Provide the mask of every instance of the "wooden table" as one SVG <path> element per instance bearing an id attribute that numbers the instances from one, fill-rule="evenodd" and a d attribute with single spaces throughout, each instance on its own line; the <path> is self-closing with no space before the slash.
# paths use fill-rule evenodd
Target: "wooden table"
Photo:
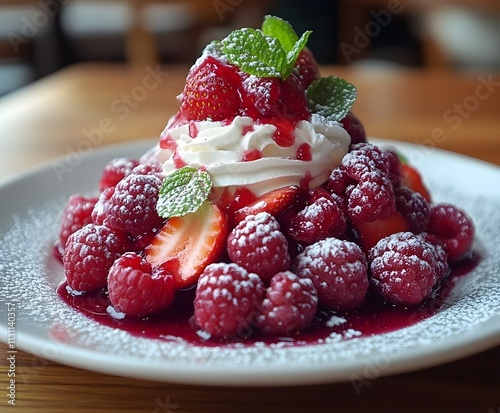
<path id="1" fill-rule="evenodd" d="M 17 356 L 17 410 L 24 412 L 191 412 L 237 412 L 274 411 L 301 412 L 305 411 L 380 412 L 398 411 L 411 412 L 471 412 L 496 413 L 500 411 L 500 346 L 474 356 L 433 368 L 373 380 L 358 396 L 351 383 L 326 384 L 314 386 L 267 388 L 235 388 L 192 386 L 149 382 L 117 377 L 80 370 L 44 360 L 20 351 Z M 181 92 L 187 68 L 150 66 L 138 69 L 109 65 L 80 65 L 71 67 L 0 99 L 0 182 L 4 182 L 29 168 L 79 150 L 82 141 L 91 139 L 98 146 L 157 136 L 178 106 L 175 96 Z M 348 79 L 358 87 L 359 96 L 355 109 L 370 135 L 410 142 L 426 144 L 458 152 L 500 165 L 500 74 L 465 75 L 443 74 L 422 71 L 386 72 L 362 72 L 341 68 L 324 68 L 324 73 L 335 73 Z M 7 405 L 5 388 L 7 377 L 6 345 L 0 346 L 0 380 L 2 412 Z"/>

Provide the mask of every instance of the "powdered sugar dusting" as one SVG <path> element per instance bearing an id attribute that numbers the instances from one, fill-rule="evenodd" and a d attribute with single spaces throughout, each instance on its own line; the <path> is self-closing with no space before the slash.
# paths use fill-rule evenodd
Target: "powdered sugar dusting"
<path id="1" fill-rule="evenodd" d="M 61 266 L 52 255 L 52 245 L 57 236 L 58 221 L 67 198 L 58 199 L 20 211 L 12 220 L 0 226 L 0 301 L 18 304 L 18 333 L 25 337 L 39 337 L 45 344 L 46 356 L 56 358 L 67 350 L 66 345 L 83 350 L 81 356 L 92 360 L 97 352 L 111 360 L 119 359 L 124 366 L 135 365 L 140 361 L 142 368 L 161 366 L 183 365 L 190 370 L 209 366 L 221 371 L 235 367 L 247 372 L 258 367 L 272 370 L 295 368 L 312 369 L 331 366 L 333 372 L 338 364 L 361 360 L 368 362 L 378 355 L 383 354 L 396 363 L 399 357 L 417 350 L 455 341 L 470 333 L 477 333 L 500 312 L 500 239 L 497 232 L 500 225 L 499 196 L 491 195 L 468 197 L 459 186 L 447 186 L 430 181 L 429 185 L 437 201 L 444 200 L 455 203 L 471 215 L 477 227 L 477 245 L 483 257 L 478 266 L 467 277 L 458 278 L 451 293 L 437 314 L 408 328 L 373 337 L 358 337 L 356 331 L 345 331 L 320 341 L 314 346 L 291 342 L 286 340 L 273 344 L 258 343 L 248 346 L 236 344 L 222 348 L 198 347 L 167 337 L 163 340 L 151 340 L 133 336 L 126 332 L 98 324 L 70 308 L 58 298 L 55 290 L 63 275 Z M 0 323 L 6 323 L 5 306 L 0 306 Z M 20 336 L 18 342 L 18 348 L 29 346 Z M 175 376 L 169 376 L 168 380 L 176 380 Z"/>

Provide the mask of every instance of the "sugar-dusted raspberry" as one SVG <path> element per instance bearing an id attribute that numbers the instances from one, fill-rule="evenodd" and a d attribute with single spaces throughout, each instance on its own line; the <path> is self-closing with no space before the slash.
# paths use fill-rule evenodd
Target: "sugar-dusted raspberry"
<path id="1" fill-rule="evenodd" d="M 102 288 L 106 285 L 108 272 L 115 260 L 127 250 L 128 246 L 128 239 L 122 234 L 114 231 L 105 226 L 90 224 L 87 225 L 73 233 L 67 240 L 66 247 L 63 257 L 63 261 L 67 282 L 69 287 L 76 291 L 90 291 Z"/>
<path id="2" fill-rule="evenodd" d="M 91 213 L 98 199 L 94 197 L 87 197 L 80 195 L 71 195 L 62 213 L 62 220 L 59 235 L 59 239 L 60 247 L 64 248 L 67 240 L 70 235 L 87 224 L 92 222 Z"/>
<path id="3" fill-rule="evenodd" d="M 327 188 L 330 192 L 340 196 L 344 195 L 347 187 L 352 184 L 357 182 L 351 178 L 347 173 L 345 169 L 338 167 L 334 169 L 330 174 L 329 179 L 327 184 Z"/>
<path id="4" fill-rule="evenodd" d="M 430 216 L 430 206 L 424 197 L 420 194 L 406 187 L 400 187 L 395 189 L 396 203 L 396 209 L 401 214 L 408 224 L 410 231 L 416 234 L 426 231 Z"/>
<path id="5" fill-rule="evenodd" d="M 346 131 L 347 131 L 351 138 L 351 144 L 355 144 L 365 142 L 367 141 L 366 133 L 363 125 L 357 116 L 351 111 L 349 111 L 345 118 L 341 120 L 342 125 Z"/>
<path id="6" fill-rule="evenodd" d="M 99 182 L 98 189 L 102 192 L 106 188 L 116 186 L 125 176 L 129 175 L 134 168 L 139 165 L 139 161 L 135 159 L 123 158 L 115 158 L 108 163 L 104 168 Z"/>
<path id="7" fill-rule="evenodd" d="M 160 267 L 153 269 L 151 265 L 145 259 L 133 252 L 127 252 L 116 260 L 111 267 L 107 278 L 109 298 L 115 310 L 129 316 L 142 317 L 159 311 L 169 306 L 174 301 L 174 284 L 173 277 Z"/>
<path id="8" fill-rule="evenodd" d="M 139 164 L 139 165 L 132 169 L 131 174 L 144 175 L 155 175 L 162 179 L 163 174 L 163 170 L 160 165 L 152 164 Z"/>
<path id="9" fill-rule="evenodd" d="M 279 224 L 275 217 L 266 212 L 261 212 L 255 215 L 249 215 L 238 224 L 230 233 L 227 240 L 227 252 L 230 259 L 250 272 L 256 273 L 266 282 L 270 280 L 272 276 L 278 272 L 288 270 L 290 266 L 290 257 L 288 251 L 288 243 L 286 238 L 282 232 Z"/>
<path id="10" fill-rule="evenodd" d="M 474 239 L 475 229 L 473 221 L 467 213 L 454 205 L 443 203 L 432 205 L 430 213 L 430 219 L 427 230 L 430 234 L 436 237 L 439 241 L 448 255 L 448 260 L 452 261 L 457 260 L 465 256 L 471 249 Z"/>
<path id="11" fill-rule="evenodd" d="M 199 278 L 194 303 L 194 320 L 201 329 L 216 338 L 236 338 L 243 339 L 250 335 L 254 326 L 255 318 L 258 313 L 257 309 L 264 298 L 265 294 L 264 284 L 258 275 L 249 272 L 242 267 L 234 263 L 215 263 L 207 266 Z"/>
<path id="12" fill-rule="evenodd" d="M 342 166 L 353 179 L 360 180 L 364 171 L 371 171 L 375 169 L 380 171 L 388 175 L 390 171 L 393 160 L 390 153 L 376 145 L 369 143 L 358 143 L 350 146 L 350 151 L 342 160 Z"/>
<path id="13" fill-rule="evenodd" d="M 313 284 L 312 280 L 308 278 L 300 278 L 295 274 L 289 271 L 278 273 L 272 277 L 271 281 L 266 293 L 266 297 L 260 307 L 260 313 L 256 320 L 259 327 L 266 333 L 274 333 L 285 334 L 299 331 L 310 325 L 316 314 L 318 303 L 318 298 L 316 289 Z"/>
<path id="14" fill-rule="evenodd" d="M 302 278 L 310 278 L 317 290 L 320 304 L 332 310 L 346 311 L 355 308 L 364 302 L 368 288 L 367 262 L 364 254 L 358 245 L 352 242 L 344 241 L 334 238 L 327 238 L 309 246 L 302 253 L 297 256 L 295 263 L 295 273 Z"/>
<path id="15" fill-rule="evenodd" d="M 394 213 L 396 209 L 395 196 L 392 184 L 387 175 L 376 170 L 364 174 L 362 180 L 348 193 L 347 202 L 349 216 L 352 221 L 361 223 L 387 219 Z"/>
<path id="16" fill-rule="evenodd" d="M 339 237 L 344 234 L 346 227 L 346 219 L 341 209 L 330 195 L 326 193 L 314 198 L 306 207 L 297 213 L 297 214 L 291 221 L 288 228 L 288 234 L 294 239 L 299 242 L 310 244 L 330 236 Z"/>
<path id="17" fill-rule="evenodd" d="M 399 232 L 380 240 L 368 253 L 368 258 L 370 265 L 371 275 L 370 282 L 372 290 L 389 302 L 402 305 L 411 305 L 420 303 L 430 295 L 443 271 L 440 253 L 433 244 L 427 242 L 424 236 L 415 234 L 411 232 Z"/>
<path id="18" fill-rule="evenodd" d="M 115 191 L 115 187 L 108 187 L 103 190 L 93 208 L 91 216 L 92 216 L 92 223 L 99 225 L 104 225 L 104 221 L 106 217 L 105 205 L 109 200 Z"/>
<path id="19" fill-rule="evenodd" d="M 105 224 L 113 229 L 124 232 L 134 237 L 153 231 L 163 222 L 162 218 L 157 215 L 156 206 L 162 181 L 156 175 L 142 175 L 130 174 L 117 184 L 114 192 L 109 201 L 105 203 Z"/>

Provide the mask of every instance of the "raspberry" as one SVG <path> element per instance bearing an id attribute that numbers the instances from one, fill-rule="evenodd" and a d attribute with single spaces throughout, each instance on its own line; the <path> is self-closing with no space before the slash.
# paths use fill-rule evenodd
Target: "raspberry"
<path id="1" fill-rule="evenodd" d="M 364 302 L 368 288 L 367 262 L 365 256 L 359 246 L 352 242 L 344 241 L 334 238 L 327 238 L 309 246 L 302 253 L 297 256 L 295 264 L 295 271 L 300 278 L 310 278 L 317 290 L 320 304 L 332 310 L 345 311 L 351 310 Z"/>
<path id="2" fill-rule="evenodd" d="M 173 277 L 167 273 L 160 267 L 153 269 L 147 261 L 135 253 L 129 252 L 116 259 L 110 269 L 108 276 L 108 290 L 111 303 L 118 312 L 122 312 L 128 316 L 142 317 L 159 311 L 169 306 L 174 301 L 174 284 Z"/>
<path id="3" fill-rule="evenodd" d="M 159 177 L 161 180 L 163 177 L 163 170 L 161 166 L 160 165 L 150 164 L 140 164 L 133 169 L 132 168 L 131 174 L 144 175 L 155 175 Z"/>
<path id="4" fill-rule="evenodd" d="M 128 241 L 125 236 L 114 231 L 105 226 L 101 226 L 92 224 L 88 224 L 74 233 L 67 239 L 66 248 L 63 257 L 63 263 L 68 285 L 72 289 L 78 291 L 90 291 L 102 288 L 106 285 L 108 272 L 114 262 L 119 256 L 125 252 L 128 247 Z"/>
<path id="5" fill-rule="evenodd" d="M 100 195 L 92 211 L 92 223 L 99 225 L 103 225 L 106 217 L 105 205 L 109 200 L 114 193 L 116 187 L 108 187 L 103 190 Z"/>
<path id="6" fill-rule="evenodd" d="M 414 234 L 410 232 L 400 232 L 382 239 L 369 251 L 368 256 L 372 276 L 370 280 L 371 288 L 388 302 L 403 305 L 411 305 L 420 303 L 430 295 L 439 278 L 443 277 L 444 270 L 442 260 L 442 255 L 433 244 L 427 242 L 424 236 Z"/>
<path id="7" fill-rule="evenodd" d="M 101 193 L 105 188 L 116 186 L 125 176 L 129 175 L 134 168 L 139 165 L 139 161 L 134 159 L 124 158 L 116 158 L 111 161 L 105 166 L 100 179 L 98 188 Z"/>
<path id="8" fill-rule="evenodd" d="M 400 187 L 395 190 L 396 209 L 401 214 L 408 224 L 410 231 L 416 234 L 426 231 L 430 216 L 430 206 L 424 197 L 420 194 L 406 187 Z"/>
<path id="9" fill-rule="evenodd" d="M 365 142 L 367 141 L 366 133 L 364 128 L 361 122 L 358 117 L 354 115 L 353 111 L 349 111 L 345 118 L 342 119 L 341 122 L 345 130 L 347 131 L 351 138 L 351 144 L 355 144 Z"/>
<path id="10" fill-rule="evenodd" d="M 261 313 L 256 320 L 257 324 L 265 333 L 286 334 L 302 330 L 310 324 L 314 318 L 317 310 L 318 302 L 317 292 L 311 280 L 307 278 L 300 278 L 295 274 L 289 271 L 278 273 L 272 277 L 269 288 L 267 289 L 266 296 L 260 308 Z"/>
<path id="11" fill-rule="evenodd" d="M 362 180 L 350 192 L 347 199 L 348 213 L 350 218 L 355 222 L 361 223 L 387 219 L 396 211 L 395 196 L 392 184 L 388 177 L 379 171 L 373 171 L 363 174 Z"/>
<path id="12" fill-rule="evenodd" d="M 359 180 L 363 177 L 356 171 L 360 170 L 364 173 L 372 171 L 375 169 L 380 171 L 388 175 L 391 169 L 391 164 L 394 160 L 389 152 L 375 145 L 368 143 L 360 143 L 356 144 L 351 144 L 349 153 L 342 159 L 342 166 L 353 179 Z"/>
<path id="13" fill-rule="evenodd" d="M 316 198 L 296 215 L 291 221 L 288 230 L 288 234 L 297 241 L 311 244 L 315 242 L 328 237 L 328 236 L 339 237 L 344 234 L 346 227 L 346 221 L 342 211 L 334 200 L 330 195 L 326 194 Z"/>
<path id="14" fill-rule="evenodd" d="M 158 215 L 156 211 L 156 206 L 160 187 L 162 182 L 156 175 L 141 175 L 131 174 L 118 183 L 112 196 L 105 204 L 105 224 L 113 229 L 124 232 L 134 237 L 149 233 L 159 227 L 163 220 Z"/>
<path id="15" fill-rule="evenodd" d="M 470 250 L 474 240 L 475 228 L 472 219 L 462 210 L 453 205 L 444 203 L 431 206 L 430 218 L 427 231 L 438 239 L 441 244 L 448 255 L 448 261 L 454 261 L 464 257 Z"/>
<path id="16" fill-rule="evenodd" d="M 230 233 L 227 240 L 227 252 L 230 259 L 244 268 L 248 271 L 256 273 L 261 277 L 263 281 L 269 281 L 275 273 L 289 269 L 290 263 L 290 257 L 288 251 L 288 243 L 284 235 L 281 231 L 279 224 L 275 217 L 266 212 L 261 212 L 255 215 L 247 215 Z"/>
<path id="17" fill-rule="evenodd" d="M 252 325 L 257 314 L 257 308 L 264 298 L 265 292 L 263 283 L 257 274 L 250 273 L 240 266 L 234 263 L 215 263 L 207 266 L 199 278 L 194 303 L 194 319 L 198 326 L 206 332 L 217 338 L 231 337 L 244 338 L 251 333 Z"/>
<path id="18" fill-rule="evenodd" d="M 92 221 L 91 213 L 98 199 L 94 197 L 86 197 L 79 195 L 71 195 L 62 213 L 62 221 L 59 234 L 59 240 L 60 246 L 64 249 L 67 240 L 70 235 L 87 224 L 91 223 Z"/>
<path id="19" fill-rule="evenodd" d="M 347 173 L 345 169 L 339 167 L 334 169 L 333 169 L 331 173 L 327 184 L 327 188 L 330 192 L 339 196 L 343 196 L 346 190 L 349 185 L 355 184 L 356 181 L 351 178 Z"/>
<path id="20" fill-rule="evenodd" d="M 313 54 L 307 47 L 301 50 L 294 66 L 298 72 L 298 77 L 303 88 L 306 90 L 313 81 L 320 78 L 320 69 L 318 64 L 315 59 Z"/>

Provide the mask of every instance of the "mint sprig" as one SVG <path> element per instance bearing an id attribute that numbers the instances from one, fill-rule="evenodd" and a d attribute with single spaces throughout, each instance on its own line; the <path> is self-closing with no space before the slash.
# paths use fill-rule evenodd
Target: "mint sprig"
<path id="1" fill-rule="evenodd" d="M 289 76 L 300 52 L 304 48 L 311 33 L 310 31 L 305 32 L 300 39 L 296 40 L 290 50 L 290 39 L 285 41 L 286 49 L 279 37 L 281 32 L 277 29 L 273 31 L 273 36 L 266 35 L 262 30 L 248 28 L 244 28 L 233 31 L 222 42 L 222 48 L 229 61 L 237 66 L 246 73 L 262 77 L 274 77 L 285 79 Z"/>
<path id="2" fill-rule="evenodd" d="M 311 83 L 306 92 L 309 104 L 309 108 L 311 112 L 324 116 L 327 120 L 339 122 L 344 118 L 351 109 L 357 97 L 357 88 L 345 80 L 341 78 L 333 76 L 328 76 L 316 80 Z"/>
<path id="3" fill-rule="evenodd" d="M 274 38 L 280 41 L 282 45 L 286 52 L 290 52 L 295 46 L 298 40 L 298 36 L 297 34 L 289 22 L 278 17 L 269 15 L 265 15 L 262 25 L 262 31 L 264 35 Z"/>
<path id="4" fill-rule="evenodd" d="M 196 211 L 201 207 L 208 197 L 211 191 L 213 184 L 212 180 L 209 174 L 205 171 L 186 166 L 171 173 L 164 180 L 160 189 L 158 201 L 156 207 L 158 215 L 166 219 L 183 216 Z"/>

